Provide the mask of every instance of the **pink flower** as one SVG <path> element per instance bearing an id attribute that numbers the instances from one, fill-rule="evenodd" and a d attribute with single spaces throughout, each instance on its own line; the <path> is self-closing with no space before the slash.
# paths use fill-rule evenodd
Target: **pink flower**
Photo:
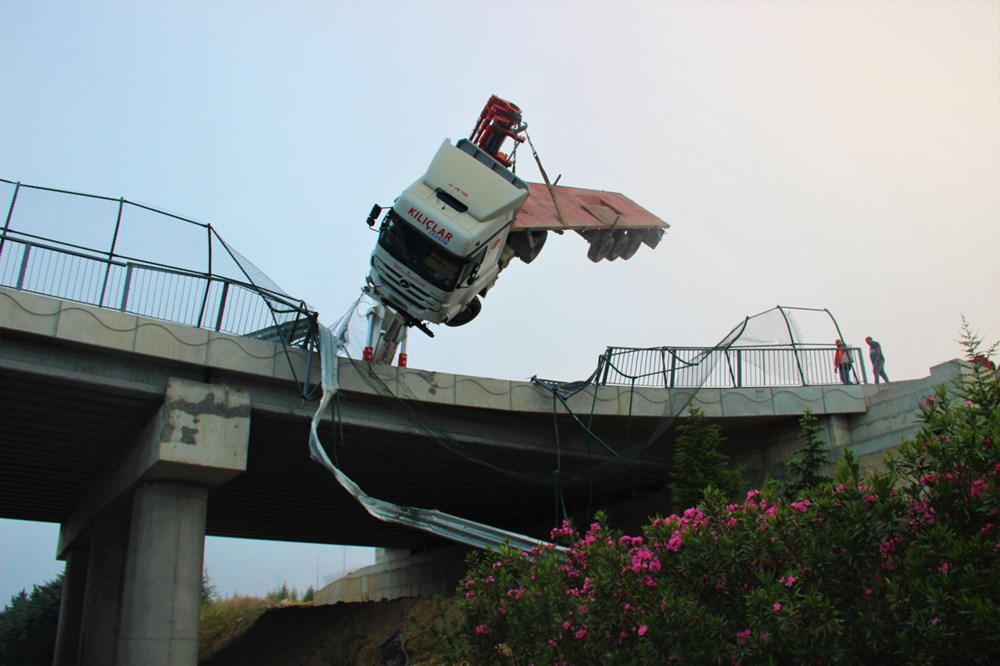
<path id="1" fill-rule="evenodd" d="M 640 637 L 645 635 L 648 631 L 648 625 L 644 624 L 640 626 L 639 626 L 637 630 L 637 633 Z"/>
<path id="2" fill-rule="evenodd" d="M 788 577 L 783 576 L 779 582 L 787 587 L 791 587 L 797 582 L 797 578 L 793 576 L 786 576 Z"/>
<path id="3" fill-rule="evenodd" d="M 481 635 L 489 633 L 489 627 L 485 624 L 479 624 L 475 630 L 477 634 Z"/>
<path id="4" fill-rule="evenodd" d="M 931 620 L 931 624 L 934 626 L 938 626 L 941 622 L 940 618 L 936 617 L 935 617 Z"/>
<path id="5" fill-rule="evenodd" d="M 582 628 L 576 632 L 574 637 L 578 640 L 583 639 L 587 634 L 587 630 L 586 628 Z"/>
<path id="6" fill-rule="evenodd" d="M 793 510 L 801 512 L 807 512 L 809 507 L 811 503 L 809 499 L 805 499 L 801 501 L 791 502 L 790 506 Z"/>
<path id="7" fill-rule="evenodd" d="M 752 630 L 749 628 L 745 629 L 745 630 L 737 632 L 737 639 L 739 644 L 743 645 L 747 643 L 752 635 Z"/>
<path id="8" fill-rule="evenodd" d="M 548 639 L 548 643 L 552 648 L 558 647 L 558 641 L 555 639 L 550 639 L 552 638 Z"/>
<path id="9" fill-rule="evenodd" d="M 973 483 L 970 493 L 971 497 L 976 498 L 980 497 L 988 488 L 988 482 L 983 479 L 976 479 Z"/>
<path id="10" fill-rule="evenodd" d="M 783 606 L 780 602 L 775 602 L 772 607 L 773 611 L 775 612 L 779 612 L 781 611 Z"/>
<path id="11" fill-rule="evenodd" d="M 947 561 L 943 562 L 939 568 L 939 572 L 943 574 L 947 574 L 951 568 L 953 568 L 952 564 Z"/>

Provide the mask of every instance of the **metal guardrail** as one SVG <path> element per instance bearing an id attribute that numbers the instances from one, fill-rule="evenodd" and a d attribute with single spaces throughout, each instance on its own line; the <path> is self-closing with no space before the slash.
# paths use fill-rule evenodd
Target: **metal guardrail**
<path id="1" fill-rule="evenodd" d="M 597 382 L 602 385 L 621 385 L 669 388 L 741 388 L 842 384 L 840 376 L 833 364 L 836 347 L 832 345 L 800 345 L 738 346 L 709 348 L 685 347 L 629 348 L 611 347 L 600 357 Z M 850 376 L 852 383 L 868 383 L 861 349 L 848 347 L 852 365 Z"/>
<path id="2" fill-rule="evenodd" d="M 263 273 L 224 242 L 212 226 L 129 201 L 22 184 L 0 179 L 0 193 L 9 192 L 9 203 L 0 236 L 0 285 L 111 309 L 227 333 L 314 348 L 318 317 L 304 302 L 288 296 Z"/>

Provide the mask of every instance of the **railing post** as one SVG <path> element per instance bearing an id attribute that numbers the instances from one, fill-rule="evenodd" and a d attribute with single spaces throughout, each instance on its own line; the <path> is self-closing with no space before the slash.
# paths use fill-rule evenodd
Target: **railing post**
<path id="1" fill-rule="evenodd" d="M 223 281 L 223 288 L 218 313 L 214 330 L 217 332 L 220 331 L 225 310 L 229 287 L 229 281 Z"/>
<path id="2" fill-rule="evenodd" d="M 857 352 L 859 361 L 858 365 L 859 365 L 861 369 L 861 373 L 862 383 L 866 384 L 868 383 L 867 376 L 866 368 L 864 362 L 864 358 L 863 351 L 859 348 L 857 348 Z"/>
<path id="3" fill-rule="evenodd" d="M 662 375 L 664 388 L 668 388 L 669 382 L 667 370 L 666 353 L 666 348 L 660 348 L 661 358 L 661 373 Z"/>
<path id="4" fill-rule="evenodd" d="M 126 273 L 122 296 L 121 300 L 120 311 L 124 312 L 127 311 L 128 301 L 130 290 L 133 268 L 133 264 L 129 261 L 126 265 Z"/>
<path id="5" fill-rule="evenodd" d="M 23 256 L 15 289 L 20 290 L 23 288 L 23 284 L 26 273 L 29 258 L 32 245 L 26 242 L 24 246 L 25 247 Z"/>
<path id="6" fill-rule="evenodd" d="M 118 212 L 111 247 L 108 253 L 108 261 L 99 301 L 99 306 L 104 307 L 104 299 L 115 252 L 117 240 L 119 233 L 122 216 L 124 199 L 120 197 Z"/>
<path id="7" fill-rule="evenodd" d="M 600 357 L 600 363 L 603 363 L 603 370 L 601 382 L 602 385 L 606 385 L 611 366 L 610 357 L 611 359 L 612 347 L 607 347 L 604 355 Z"/>
<path id="8" fill-rule="evenodd" d="M 2 233 L 0 236 L 0 256 L 2 256 L 9 226 L 12 215 L 21 184 L 17 181 L 15 188 L 5 221 Z"/>
<path id="9" fill-rule="evenodd" d="M 743 384 L 743 371 L 742 354 L 742 350 L 738 349 L 736 350 L 737 360 L 737 388 L 742 388 Z"/>
<path id="10" fill-rule="evenodd" d="M 675 388 L 676 377 L 675 373 L 676 371 L 677 357 L 676 350 L 671 351 L 671 362 L 670 379 L 669 388 Z"/>
<path id="11" fill-rule="evenodd" d="M 728 347 L 724 351 L 725 358 L 727 362 L 727 366 L 729 373 L 731 382 L 733 383 L 734 388 L 738 387 L 735 374 L 733 370 L 732 362 Z"/>
<path id="12" fill-rule="evenodd" d="M 203 297 L 203 301 L 199 315 L 197 327 L 201 328 L 204 322 L 204 318 L 212 282 L 212 276 L 213 258 L 212 249 L 213 245 L 212 240 L 212 229 L 210 225 L 206 227 L 207 231 L 208 249 L 208 277 L 206 280 L 205 292 Z"/>

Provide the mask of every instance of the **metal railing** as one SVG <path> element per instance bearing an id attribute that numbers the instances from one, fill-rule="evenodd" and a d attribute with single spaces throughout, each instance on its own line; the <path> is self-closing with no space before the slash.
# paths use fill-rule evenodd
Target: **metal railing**
<path id="1" fill-rule="evenodd" d="M 0 285 L 111 309 L 226 333 L 314 348 L 318 315 L 303 302 L 287 295 L 263 273 L 224 242 L 211 225 L 196 222 L 134 202 L 27 185 L 0 179 L 0 193 L 9 192 L 9 204 L 0 236 Z"/>
<path id="2" fill-rule="evenodd" d="M 747 346 L 715 348 L 681 347 L 633 348 L 608 347 L 599 360 L 597 382 L 602 385 L 620 385 L 671 388 L 739 388 L 826 385 L 842 383 L 839 372 L 833 365 L 836 347 L 832 345 L 800 345 Z M 852 383 L 868 383 L 860 348 L 850 347 L 848 351 L 852 362 L 850 376 Z"/>

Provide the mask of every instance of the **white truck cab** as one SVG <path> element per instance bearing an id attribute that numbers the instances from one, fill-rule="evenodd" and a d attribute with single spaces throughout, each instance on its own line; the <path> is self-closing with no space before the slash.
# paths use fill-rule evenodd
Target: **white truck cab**
<path id="1" fill-rule="evenodd" d="M 468 323 L 478 314 L 481 304 L 477 296 L 494 285 L 501 268 L 514 255 L 513 250 L 505 249 L 510 226 L 529 195 L 528 185 L 497 160 L 469 140 L 461 139 L 455 146 L 445 139 L 424 175 L 401 193 L 382 220 L 365 291 L 376 300 L 395 309 L 411 324 L 423 322 L 456 326 Z"/>

